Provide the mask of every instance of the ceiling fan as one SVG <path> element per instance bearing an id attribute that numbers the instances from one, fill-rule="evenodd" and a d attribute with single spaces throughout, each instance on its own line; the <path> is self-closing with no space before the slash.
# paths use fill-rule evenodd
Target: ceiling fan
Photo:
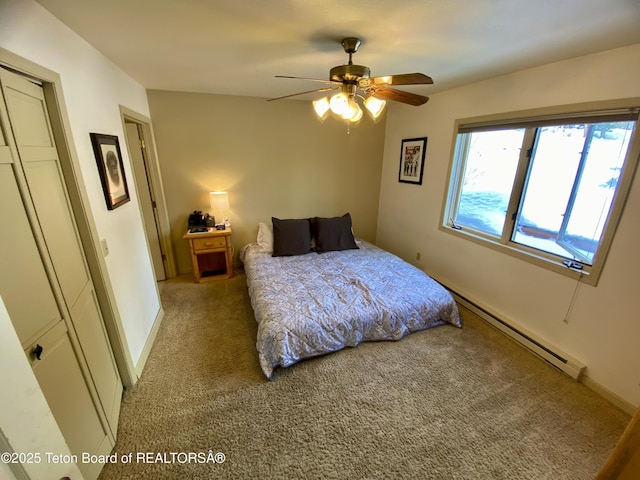
<path id="1" fill-rule="evenodd" d="M 329 86 L 270 99 L 268 101 L 278 100 L 311 93 L 322 92 L 341 89 L 338 94 L 313 102 L 316 113 L 319 117 L 325 119 L 330 110 L 339 117 L 350 122 L 358 122 L 362 116 L 362 112 L 356 100 L 361 100 L 374 119 L 380 115 L 387 100 L 418 106 L 422 105 L 428 101 L 428 97 L 392 88 L 389 86 L 406 85 L 433 84 L 433 80 L 427 75 L 420 73 L 414 73 L 375 77 L 371 77 L 369 67 L 353 64 L 352 57 L 362 43 L 360 39 L 353 37 L 348 37 L 343 39 L 341 43 L 345 51 L 349 56 L 348 64 L 336 66 L 330 69 L 329 80 L 300 77 L 276 75 L 277 78 L 299 79 L 324 83 Z"/>

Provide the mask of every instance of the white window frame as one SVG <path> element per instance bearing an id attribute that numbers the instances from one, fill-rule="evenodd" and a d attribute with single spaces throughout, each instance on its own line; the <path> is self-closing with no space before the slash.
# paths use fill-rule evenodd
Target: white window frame
<path id="1" fill-rule="evenodd" d="M 561 106 L 455 120 L 448 176 L 448 187 L 445 192 L 440 225 L 440 230 L 521 259 L 563 275 L 582 280 L 585 284 L 596 285 L 605 263 L 608 252 L 623 211 L 640 158 L 640 121 L 637 116 L 640 111 L 640 98 L 627 99 Z M 499 238 L 467 227 L 462 228 L 452 221 L 458 204 L 462 179 L 465 169 L 466 150 L 463 144 L 465 138 L 458 134 L 485 129 L 496 129 L 500 127 L 519 128 L 523 126 L 532 127 L 566 120 L 587 121 L 595 119 L 604 122 L 613 115 L 617 115 L 627 112 L 635 118 L 636 124 L 618 182 L 617 189 L 610 208 L 610 214 L 602 234 L 597 252 L 591 265 L 568 262 L 561 257 L 511 241 L 512 233 L 516 220 L 512 218 L 512 214 L 517 213 L 523 191 L 517 187 L 524 184 L 527 162 L 520 159 L 514 181 L 515 187 L 509 205 L 502 234 Z M 522 152 L 520 156 L 525 156 L 527 152 Z M 527 141 L 523 144 L 531 144 Z"/>

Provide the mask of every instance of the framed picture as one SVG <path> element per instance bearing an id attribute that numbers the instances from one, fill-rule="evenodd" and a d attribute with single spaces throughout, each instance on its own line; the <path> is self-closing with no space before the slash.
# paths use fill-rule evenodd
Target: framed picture
<path id="1" fill-rule="evenodd" d="M 90 133 L 90 135 L 95 155 L 107 206 L 110 211 L 126 203 L 130 200 L 125 174 L 123 167 L 121 152 L 117 136 L 95 133 Z"/>
<path id="2" fill-rule="evenodd" d="M 421 185 L 422 183 L 427 141 L 427 137 L 422 138 L 406 139 L 402 140 L 401 149 L 401 153 L 399 171 L 399 182 L 409 183 Z"/>

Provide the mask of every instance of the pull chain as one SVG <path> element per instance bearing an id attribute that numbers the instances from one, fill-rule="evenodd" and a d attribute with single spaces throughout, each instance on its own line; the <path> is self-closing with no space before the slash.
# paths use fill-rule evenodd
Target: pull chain
<path id="1" fill-rule="evenodd" d="M 585 274 L 581 273 L 576 282 L 576 285 L 568 307 L 564 318 L 562 323 L 569 324 L 569 319 L 571 315 L 576 301 L 579 288 L 581 284 L 581 281 Z"/>

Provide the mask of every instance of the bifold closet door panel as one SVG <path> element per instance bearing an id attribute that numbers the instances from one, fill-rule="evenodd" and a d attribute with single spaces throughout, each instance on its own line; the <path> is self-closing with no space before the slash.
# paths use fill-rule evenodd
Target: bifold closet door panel
<path id="1" fill-rule="evenodd" d="M 4 130 L 2 123 L 2 118 L 0 115 L 0 164 L 13 164 L 13 157 L 9 146 L 8 141 L 5 137 Z"/>
<path id="2" fill-rule="evenodd" d="M 13 75 L 3 79 L 5 97 L 20 161 L 25 174 L 30 195 L 35 207 L 38 221 L 45 237 L 48 250 L 67 304 L 73 304 L 88 280 L 88 276 L 81 251 L 81 244 L 77 235 L 58 162 L 58 156 L 52 132 L 48 120 L 42 87 L 31 83 L 18 76 Z"/>
<path id="3" fill-rule="evenodd" d="M 91 376 L 99 396 L 106 416 L 115 436 L 119 416 L 122 397 L 122 385 L 108 345 L 105 339 L 105 333 L 102 328 L 98 328 L 102 325 L 101 315 L 97 308 L 98 302 L 95 297 L 95 293 L 88 283 L 75 303 L 70 317 L 82 319 L 74 325 L 78 336 L 81 341 L 83 352 L 91 371 Z"/>
<path id="4" fill-rule="evenodd" d="M 104 440 L 107 435 L 98 415 L 73 349 L 64 321 L 61 321 L 38 340 L 42 350 L 39 361 L 31 352 L 31 348 L 25 352 L 31 359 L 32 368 L 53 414 L 72 453 L 80 459 L 83 452 L 97 455 L 105 452 Z M 82 470 L 83 465 L 79 464 Z"/>
<path id="5" fill-rule="evenodd" d="M 18 336 L 24 348 L 33 342 L 36 338 L 62 319 L 36 244 L 16 182 L 11 164 L 0 164 L 0 235 L 0 290 Z"/>
<path id="6" fill-rule="evenodd" d="M 27 148 L 28 154 L 23 155 L 22 139 L 18 138 L 18 147 L 32 198 L 51 261 L 76 333 L 102 403 L 115 435 L 122 391 L 122 386 L 99 309 L 98 303 L 82 250 L 82 245 L 77 233 L 65 189 L 61 172 L 56 159 L 41 158 L 37 155 L 45 154 L 46 150 Z"/>

